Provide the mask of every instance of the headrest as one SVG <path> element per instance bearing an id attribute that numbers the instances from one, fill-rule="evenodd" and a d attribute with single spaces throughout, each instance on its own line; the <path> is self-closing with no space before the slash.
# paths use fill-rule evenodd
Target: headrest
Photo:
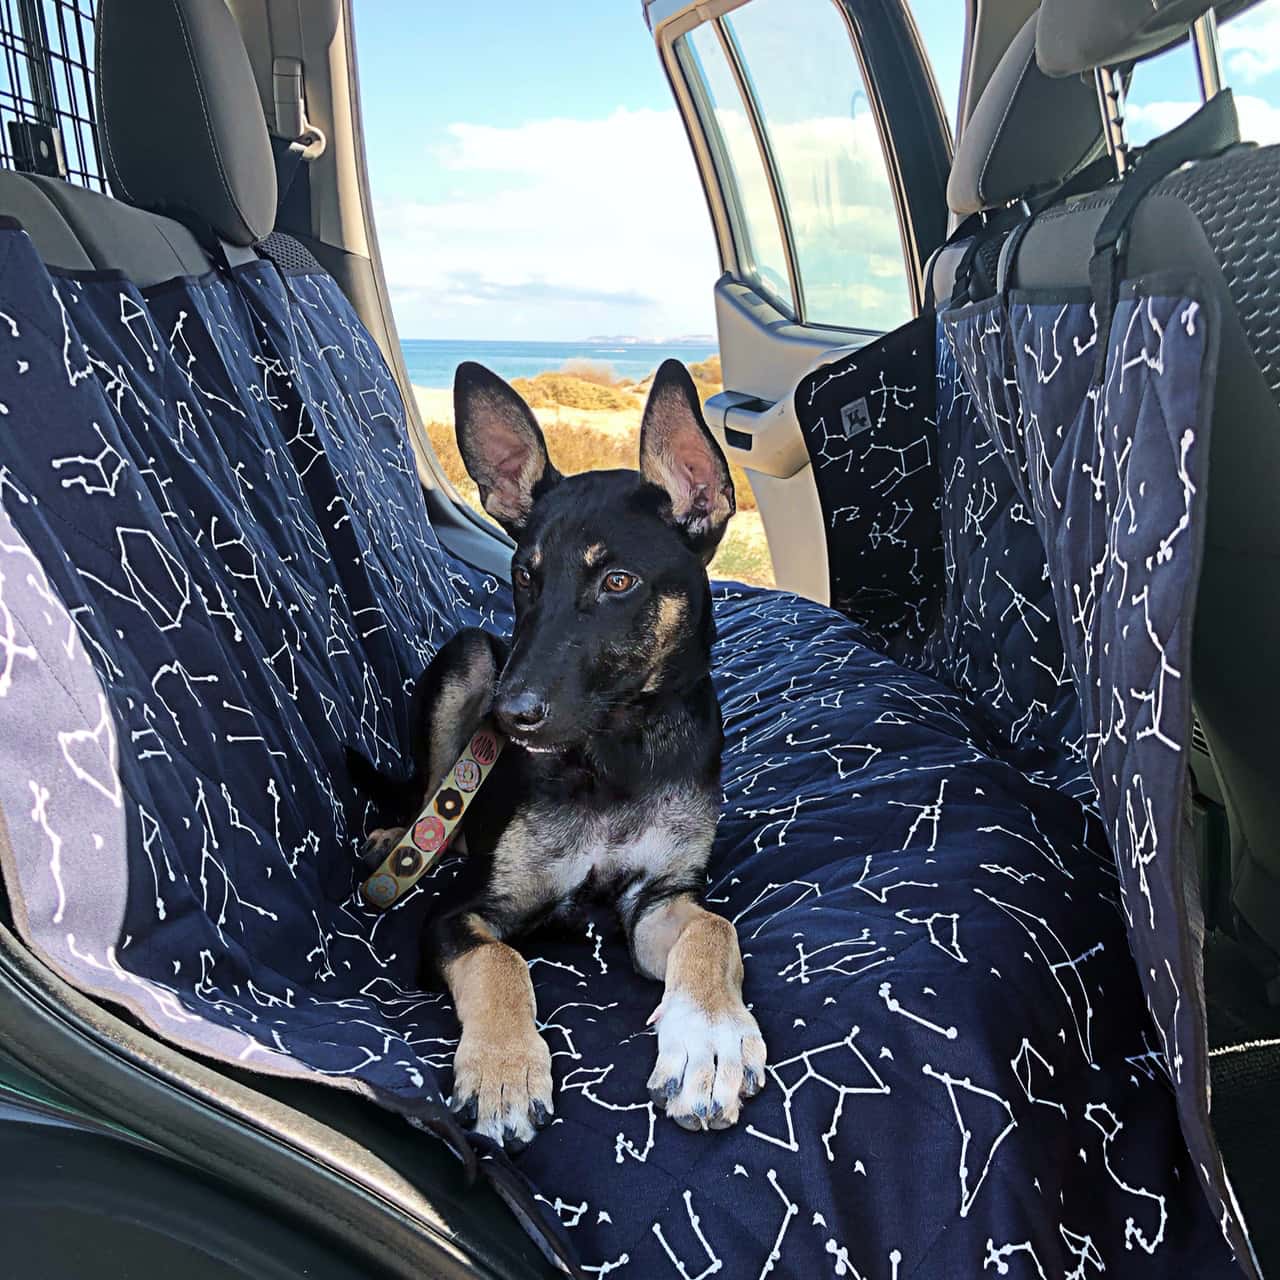
<path id="1" fill-rule="evenodd" d="M 1127 62 L 1157 51 L 1179 39 L 1198 18 L 1215 6 L 1213 0 L 1043 0 L 1039 12 L 1036 49 L 1039 66 L 1048 76 L 1065 77 Z"/>
<path id="2" fill-rule="evenodd" d="M 241 35 L 225 0 L 100 0 L 96 28 L 97 90 L 108 177 L 115 194 L 128 203 L 211 228 L 224 242 L 248 247 L 272 231 L 278 202 L 275 169 L 259 93 Z"/>
<path id="3" fill-rule="evenodd" d="M 1102 125 L 1095 88 L 1079 80 L 1051 80 L 1036 66 L 1036 20 L 1033 15 L 1018 33 L 991 76 L 964 130 L 954 158 L 947 190 L 948 205 L 955 213 L 965 215 L 992 208 L 1059 185 L 1090 159 L 1102 139 Z"/>

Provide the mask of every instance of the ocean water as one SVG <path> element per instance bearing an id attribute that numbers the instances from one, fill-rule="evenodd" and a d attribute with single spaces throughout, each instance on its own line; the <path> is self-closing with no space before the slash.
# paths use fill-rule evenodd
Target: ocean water
<path id="1" fill-rule="evenodd" d="M 608 365 L 618 378 L 639 380 L 651 373 L 667 358 L 676 358 L 688 364 L 702 361 L 717 353 L 716 343 L 694 344 L 677 343 L 668 345 L 655 343 L 618 345 L 577 343 L 421 340 L 402 340 L 402 349 L 410 380 L 415 385 L 433 388 L 452 388 L 455 368 L 459 363 L 469 360 L 483 364 L 504 378 L 525 377 L 560 369 L 566 361 L 581 359 Z"/>

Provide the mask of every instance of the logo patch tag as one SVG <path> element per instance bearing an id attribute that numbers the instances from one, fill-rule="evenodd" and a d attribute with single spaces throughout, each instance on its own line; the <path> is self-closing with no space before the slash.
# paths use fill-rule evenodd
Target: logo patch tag
<path id="1" fill-rule="evenodd" d="M 845 438 L 851 438 L 870 429 L 873 425 L 869 410 L 868 402 L 865 397 L 861 397 L 841 408 L 841 421 Z"/>

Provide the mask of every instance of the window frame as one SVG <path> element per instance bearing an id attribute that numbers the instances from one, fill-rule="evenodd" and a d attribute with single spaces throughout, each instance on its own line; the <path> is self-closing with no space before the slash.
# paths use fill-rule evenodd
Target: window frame
<path id="1" fill-rule="evenodd" d="M 798 275 L 794 244 L 786 232 L 790 224 L 783 219 L 784 198 L 754 99 L 746 100 L 744 74 L 740 64 L 727 46 L 720 14 L 707 24 L 695 24 L 682 34 L 689 35 L 700 25 L 711 25 L 739 94 L 744 97 L 744 110 L 764 167 L 764 175 L 770 187 L 771 204 L 780 233 L 791 299 L 782 298 L 749 270 L 751 238 L 739 191 L 726 189 L 725 180 L 734 170 L 720 131 L 706 129 L 703 122 L 714 118 L 714 108 L 705 83 L 692 65 L 696 52 L 688 39 L 673 46 L 673 58 L 683 77 L 693 114 L 685 117 L 686 132 L 694 128 L 690 121 L 697 121 L 696 130 L 708 153 L 708 166 L 697 160 L 705 189 L 709 170 L 721 207 L 719 211 L 726 225 L 723 236 L 713 208 L 722 271 L 728 270 L 762 296 L 790 320 L 798 322 Z"/>
<path id="2" fill-rule="evenodd" d="M 952 155 L 951 129 L 927 55 L 906 0 L 830 0 L 843 20 L 875 123 L 895 205 L 910 305 L 918 315 L 924 302 L 923 277 L 928 258 L 947 235 L 945 191 Z M 726 189 L 724 160 L 719 141 L 703 125 L 706 98 L 676 44 L 698 26 L 713 23 L 741 95 L 744 112 L 751 124 L 771 192 L 796 307 L 782 307 L 783 300 L 768 292 L 767 301 L 798 326 L 837 333 L 867 333 L 852 316 L 850 325 L 811 322 L 804 306 L 804 283 L 783 187 L 740 50 L 722 19 L 752 0 L 711 0 L 682 8 L 659 22 L 656 33 L 664 69 L 681 113 L 707 200 L 723 271 L 755 290 L 739 249 L 743 224 L 738 191 Z M 896 139 L 910 139 L 910 145 L 899 146 Z"/>

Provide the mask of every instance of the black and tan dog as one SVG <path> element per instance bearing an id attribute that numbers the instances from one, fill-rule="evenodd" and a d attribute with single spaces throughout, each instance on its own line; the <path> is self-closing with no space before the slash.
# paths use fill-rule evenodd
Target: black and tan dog
<path id="1" fill-rule="evenodd" d="M 424 942 L 424 973 L 448 984 L 463 1029 L 454 1064 L 452 1105 L 482 1133 L 514 1150 L 524 1146 L 553 1111 L 550 1051 L 536 1028 L 534 994 L 526 963 L 509 944 L 513 938 L 596 899 L 611 903 L 622 920 L 637 970 L 666 986 L 655 1013 L 658 1058 L 647 1086 L 654 1101 L 685 1129 L 725 1129 L 764 1082 L 765 1044 L 741 997 L 742 963 L 734 926 L 698 905 L 718 815 L 723 724 L 709 671 L 714 628 L 706 567 L 736 506 L 725 457 L 704 424 L 693 382 L 679 362 L 668 361 L 658 370 L 642 419 L 639 471 L 597 471 L 562 478 L 551 463 L 537 421 L 513 389 L 479 364 L 461 365 L 454 387 L 459 450 L 488 510 L 517 540 L 512 566 L 516 621 L 511 647 L 480 630 L 462 631 L 440 650 L 415 693 L 416 771 L 410 784 L 383 785 L 381 801 L 406 825 L 439 785 L 483 715 L 491 711 L 510 740 L 465 823 L 466 858 L 457 908 L 430 924 Z M 373 832 L 367 856 L 374 866 L 402 833 L 403 827 Z"/>

